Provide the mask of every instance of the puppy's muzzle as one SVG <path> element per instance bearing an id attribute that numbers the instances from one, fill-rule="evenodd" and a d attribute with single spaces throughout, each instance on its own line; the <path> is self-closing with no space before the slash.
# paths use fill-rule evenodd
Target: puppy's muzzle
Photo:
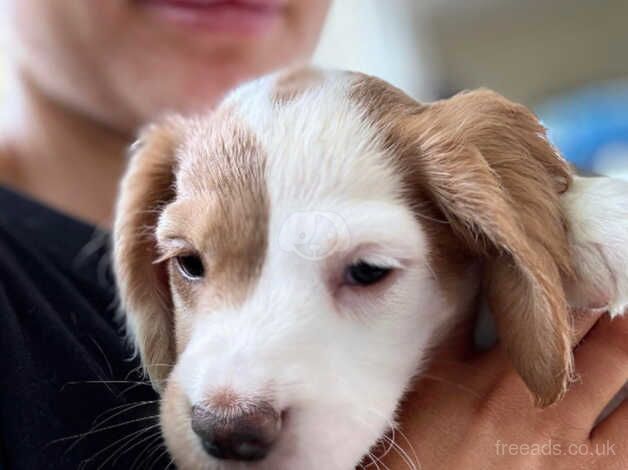
<path id="1" fill-rule="evenodd" d="M 254 461 L 263 459 L 268 454 L 279 435 L 281 428 L 281 416 L 268 402 L 261 402 L 244 408 L 222 408 L 197 405 L 192 408 L 191 422 L 193 431 L 198 435 L 206 452 L 214 458 L 227 460 Z"/>

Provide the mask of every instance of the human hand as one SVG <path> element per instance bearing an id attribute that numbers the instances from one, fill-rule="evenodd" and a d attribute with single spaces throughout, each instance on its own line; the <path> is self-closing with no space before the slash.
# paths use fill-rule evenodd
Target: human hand
<path id="1" fill-rule="evenodd" d="M 628 468 L 628 399 L 600 423 L 595 424 L 599 415 L 628 379 L 628 317 L 611 319 L 606 315 L 582 314 L 576 320 L 577 339 L 582 339 L 574 351 L 578 379 L 560 402 L 545 409 L 535 408 L 530 394 L 499 346 L 487 353 L 471 354 L 468 342 L 461 342 L 459 336 L 437 351 L 432 365 L 419 381 L 402 406 L 400 423 L 393 435 L 395 444 L 381 457 L 373 461 L 373 467 L 394 470 L 409 469 L 504 469 L 508 470 L 531 469 L 588 469 L 620 470 Z"/>

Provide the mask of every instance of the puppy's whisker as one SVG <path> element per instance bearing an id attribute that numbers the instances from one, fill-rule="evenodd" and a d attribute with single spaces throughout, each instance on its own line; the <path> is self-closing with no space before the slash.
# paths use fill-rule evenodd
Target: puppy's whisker
<path id="1" fill-rule="evenodd" d="M 134 470 L 142 461 L 142 457 L 146 454 L 152 451 L 155 447 L 160 448 L 163 444 L 163 437 L 160 429 L 157 434 L 153 434 L 149 441 L 144 448 L 136 457 L 133 461 L 129 469 L 130 470 Z"/>
<path id="2" fill-rule="evenodd" d="M 146 468 L 150 470 L 154 467 L 155 463 L 159 462 L 163 457 L 164 455 L 168 453 L 168 449 L 163 442 L 161 444 L 156 446 L 148 455 L 144 462 L 142 462 L 142 468 L 146 467 Z M 173 463 L 174 459 L 171 460 Z"/>
<path id="3" fill-rule="evenodd" d="M 101 455 L 111 449 L 114 448 L 122 442 L 135 439 L 135 437 L 140 436 L 144 433 L 150 431 L 150 429 L 154 427 L 154 425 L 145 427 L 127 434 L 108 445 L 94 454 L 81 462 L 83 467 L 92 462 Z"/>
<path id="4" fill-rule="evenodd" d="M 117 395 L 117 397 L 122 397 L 127 393 L 139 387 L 143 386 L 147 386 L 151 387 L 153 386 L 149 383 L 139 382 L 136 383 L 131 385 L 127 387 L 120 391 Z"/>
<path id="5" fill-rule="evenodd" d="M 101 413 L 93 420 L 91 429 L 94 429 L 117 416 L 125 413 L 141 406 L 147 406 L 158 402 L 161 400 L 156 400 L 144 401 L 118 405 Z M 53 440 L 46 444 L 45 449 L 54 444 L 82 436 L 84 434 L 79 434 L 71 436 L 65 437 Z M 114 415 L 102 421 L 98 420 L 113 411 L 117 412 Z M 67 453 L 71 448 L 65 451 Z"/>
<path id="6" fill-rule="evenodd" d="M 368 411 L 376 416 L 385 420 L 392 432 L 392 437 L 387 436 L 386 434 L 382 437 L 384 440 L 388 439 L 395 450 L 408 466 L 411 470 L 417 470 L 421 467 L 419 459 L 413 444 L 401 429 L 390 419 L 382 413 L 374 408 L 370 407 L 366 409 Z M 405 441 L 412 453 L 412 456 L 408 455 L 407 451 L 402 448 L 396 441 L 394 438 L 398 433 Z"/>
<path id="7" fill-rule="evenodd" d="M 376 456 L 373 452 L 369 451 L 366 455 L 365 457 L 371 460 L 369 462 L 365 464 L 361 464 L 361 468 L 366 469 L 367 469 L 373 466 L 378 470 L 380 469 L 380 463 L 385 466 L 388 470 L 388 467 L 384 465 L 382 461 L 381 463 L 381 457 Z"/>
<path id="8" fill-rule="evenodd" d="M 381 459 L 382 459 L 387 455 L 389 454 L 392 449 L 393 449 L 395 444 L 394 440 L 395 436 L 395 429 L 391 427 L 392 436 L 390 437 L 386 434 L 385 434 L 379 439 L 385 441 L 383 442 L 388 442 L 389 445 L 379 457 Z"/>
<path id="9" fill-rule="evenodd" d="M 420 464 L 418 458 L 414 449 L 408 438 L 398 429 L 391 422 L 389 425 L 391 429 L 392 437 L 385 434 L 379 439 L 389 443 L 389 447 L 386 450 L 380 457 L 382 460 L 392 449 L 396 452 L 411 470 L 416 470 L 420 469 Z M 395 437 L 397 433 L 401 435 L 407 443 L 411 449 L 414 457 L 413 459 L 396 441 Z"/>
<path id="10" fill-rule="evenodd" d="M 380 437 L 375 445 L 371 449 L 378 447 L 380 441 L 388 442 L 389 446 L 384 451 L 381 455 L 377 456 L 372 450 L 365 456 L 371 458 L 371 463 L 367 465 L 367 467 L 374 464 L 379 468 L 379 465 L 372 459 L 377 459 L 377 461 L 385 465 L 381 460 L 393 449 L 397 452 L 410 469 L 416 470 L 417 468 L 405 451 L 395 442 L 394 438 L 396 430 L 396 426 L 390 420 L 386 419 L 386 421 L 390 428 L 393 435 L 390 437 L 386 434 Z M 369 424 L 363 417 L 355 416 L 353 418 L 364 424 Z M 381 415 L 369 409 L 368 410 L 380 418 Z M 418 458 L 416 458 L 417 462 Z"/>
<path id="11" fill-rule="evenodd" d="M 117 428 L 138 422 L 149 420 L 153 420 L 157 419 L 159 415 L 155 415 L 151 416 L 138 418 L 121 423 L 96 429 L 66 437 L 57 439 L 50 442 L 49 445 L 55 444 L 61 442 L 67 441 L 73 439 L 79 439 L 71 445 L 66 451 L 66 453 L 76 446 L 81 441 L 85 438 L 89 436 L 109 430 Z"/>
<path id="12" fill-rule="evenodd" d="M 128 447 L 133 445 L 137 440 L 141 441 L 145 433 L 150 432 L 154 427 L 154 425 L 142 429 L 127 436 L 122 443 L 111 452 L 98 466 L 95 470 L 100 470 L 106 466 L 109 461 L 114 468 L 120 456 L 125 453 Z M 95 460 L 97 456 L 104 453 L 105 449 L 103 449 L 90 458 L 91 462 Z M 119 439 L 115 444 L 121 443 Z M 149 438 L 154 436 L 149 433 Z"/>
<path id="13" fill-rule="evenodd" d="M 102 356 L 105 362 L 108 371 L 110 376 L 113 376 L 113 369 L 109 360 L 103 349 L 97 341 L 91 336 L 89 336 L 89 338 L 94 345 L 98 350 Z"/>
<path id="14" fill-rule="evenodd" d="M 385 454 L 379 458 L 383 458 L 387 454 L 389 450 L 394 450 L 402 459 L 406 463 L 410 469 L 419 470 L 421 467 L 418 457 L 413 446 L 409 440 L 395 425 L 390 423 L 392 436 L 384 435 L 382 439 L 389 442 L 391 447 Z M 411 449 L 414 457 L 409 456 L 407 452 L 396 442 L 396 436 L 397 434 L 401 435 Z"/>
<path id="15" fill-rule="evenodd" d="M 76 381 L 66 382 L 63 387 L 70 385 L 93 384 L 102 384 L 100 385 L 109 384 L 133 384 L 146 385 L 150 385 L 150 382 L 146 381 L 119 380 L 87 380 L 85 381 Z"/>
<path id="16" fill-rule="evenodd" d="M 131 440 L 119 448 L 106 460 L 105 460 L 97 470 L 99 470 L 110 460 L 115 456 L 116 457 L 112 460 L 112 464 L 115 468 L 119 460 L 122 455 L 129 452 L 133 449 L 143 444 L 148 441 L 161 437 L 161 430 L 159 429 L 155 432 L 151 433 L 147 436 L 138 435 L 133 439 L 137 442 L 133 443 Z M 154 427 L 159 427 L 159 424 L 151 426 L 146 429 L 148 430 L 156 428 Z"/>
<path id="17" fill-rule="evenodd" d="M 378 470 L 380 468 L 378 463 L 379 459 L 371 452 L 369 451 L 366 455 L 365 457 L 371 460 L 366 465 L 362 464 L 361 463 L 360 468 L 365 469 L 367 469 L 373 466 Z"/>
<path id="18" fill-rule="evenodd" d="M 413 444 L 410 440 L 405 433 L 402 432 L 400 428 L 393 423 L 389 421 L 391 428 L 396 436 L 397 432 L 401 436 L 408 446 L 412 453 L 412 456 L 408 455 L 407 451 L 402 448 L 394 439 L 394 447 L 397 452 L 408 465 L 409 468 L 415 470 L 419 470 L 421 467 L 420 461 L 417 454 Z"/>
<path id="19" fill-rule="evenodd" d="M 372 407 L 367 407 L 366 410 L 367 411 L 376 417 L 382 419 L 386 422 L 393 433 L 393 437 L 397 432 L 404 439 L 412 452 L 412 459 L 408 454 L 394 439 L 390 439 L 385 433 L 380 439 L 380 440 L 388 438 L 391 446 L 408 466 L 412 470 L 417 470 L 421 467 L 419 459 L 412 443 L 407 437 L 389 417 L 385 414 Z M 370 424 L 364 417 L 353 415 L 354 419 L 366 425 Z M 349 385 L 345 377 L 339 376 L 338 380 Z M 384 455 L 390 451 L 389 448 Z"/>
<path id="20" fill-rule="evenodd" d="M 176 365 L 173 363 L 145 363 L 147 364 L 142 364 L 130 370 L 125 377 L 127 380 L 131 375 L 135 374 L 139 374 L 143 372 L 143 369 L 157 367 L 172 368 Z M 166 378 L 162 380 L 154 380 L 158 382 L 164 382 L 168 380 Z"/>
<path id="21" fill-rule="evenodd" d="M 168 363 L 161 362 L 157 363 L 143 363 L 139 366 L 138 366 L 131 370 L 132 371 L 137 371 L 144 367 L 173 367 L 177 364 L 173 363 Z"/>
<path id="22" fill-rule="evenodd" d="M 96 427 L 104 423 L 109 418 L 108 414 L 113 413 L 123 414 L 141 406 L 149 406 L 159 402 L 161 400 L 152 400 L 150 401 L 129 403 L 117 406 L 105 411 L 101 413 L 94 419 L 92 423 L 92 427 Z"/>
<path id="23" fill-rule="evenodd" d="M 149 467 L 147 468 L 154 468 L 155 464 L 161 460 L 164 456 L 168 455 L 168 449 L 166 448 L 164 448 L 163 452 L 159 453 L 156 458 L 151 461 Z M 174 460 L 170 461 L 173 462 L 173 461 Z"/>
<path id="24" fill-rule="evenodd" d="M 174 458 L 171 458 L 170 461 L 166 467 L 165 470 L 167 470 L 171 467 L 169 466 L 174 466 Z"/>
<path id="25" fill-rule="evenodd" d="M 134 403 L 130 404 L 125 408 L 118 411 L 112 415 L 98 422 L 95 422 L 93 429 L 97 429 L 104 424 L 111 421 L 116 417 L 143 406 L 147 406 L 150 402 L 149 403 L 143 402 Z"/>

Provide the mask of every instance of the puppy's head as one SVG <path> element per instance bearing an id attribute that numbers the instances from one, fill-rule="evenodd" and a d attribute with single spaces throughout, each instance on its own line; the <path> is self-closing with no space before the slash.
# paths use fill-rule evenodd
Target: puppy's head
<path id="1" fill-rule="evenodd" d="M 122 185 L 115 226 L 115 268 L 128 320 L 150 379 L 163 394 L 162 427 L 170 450 L 180 468 L 230 468 L 243 459 L 255 468 L 351 468 L 388 427 L 405 388 L 443 332 L 471 309 L 482 285 L 498 319 L 500 336 L 514 363 L 540 404 L 550 404 L 563 393 L 571 370 L 570 334 L 561 276 L 571 271 L 558 198 L 571 182 L 568 168 L 546 141 L 542 128 L 530 112 L 488 91 L 471 92 L 429 105 L 420 104 L 383 82 L 360 74 L 303 69 L 264 78 L 232 92 L 214 112 L 193 119 L 173 119 L 149 128 L 139 140 Z"/>

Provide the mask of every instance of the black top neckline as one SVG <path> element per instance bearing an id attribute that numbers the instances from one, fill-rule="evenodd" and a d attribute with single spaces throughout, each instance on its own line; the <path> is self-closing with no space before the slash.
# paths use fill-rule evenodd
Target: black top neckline
<path id="1" fill-rule="evenodd" d="M 36 247 L 45 251 L 65 264 L 69 259 L 79 263 L 81 257 L 90 255 L 106 246 L 108 242 L 109 232 L 96 226 L 68 215 L 55 208 L 46 205 L 21 192 L 0 185 L 0 228 L 5 227 L 10 232 L 23 234 L 30 239 L 33 232 L 45 233 L 45 243 Z"/>
<path id="2" fill-rule="evenodd" d="M 140 363 L 121 331 L 123 316 L 119 309 L 111 267 L 111 254 L 108 232 L 49 207 L 24 194 L 0 186 L 0 378 L 0 467 L 14 470 L 92 468 L 130 468 L 162 443 L 158 434 L 158 413 L 159 397 L 142 374 Z M 165 468 L 171 459 L 164 454 L 150 459 L 151 468 Z"/>

